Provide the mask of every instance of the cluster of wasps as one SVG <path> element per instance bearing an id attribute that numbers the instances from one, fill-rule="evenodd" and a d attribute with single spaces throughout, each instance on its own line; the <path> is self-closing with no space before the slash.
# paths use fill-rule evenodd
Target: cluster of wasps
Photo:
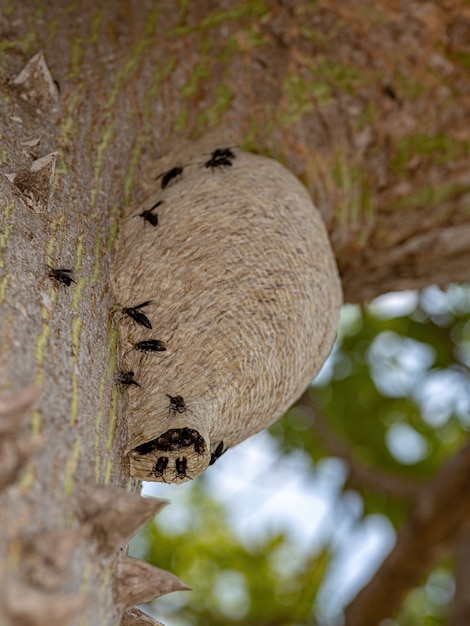
<path id="1" fill-rule="evenodd" d="M 215 149 L 202 167 L 213 170 L 220 168 L 231 167 L 236 156 L 230 147 Z M 152 325 L 150 320 L 143 310 L 153 302 L 149 300 L 131 307 L 124 307 L 121 312 L 129 317 L 136 323 L 146 329 L 152 330 Z M 159 175 L 156 180 L 161 180 L 160 185 L 162 190 L 180 179 L 183 175 L 184 167 L 176 166 Z M 175 395 L 165 394 L 169 400 L 168 412 L 170 416 L 191 411 L 187 406 L 182 395 Z M 137 350 L 143 352 L 163 352 L 167 349 L 164 343 L 158 339 L 148 339 L 137 342 L 133 347 Z M 156 210 L 163 204 L 164 200 L 160 200 L 151 207 L 143 211 L 136 216 L 141 218 L 152 227 L 157 228 L 159 224 L 159 218 Z M 139 383 L 135 380 L 133 371 L 119 373 L 118 379 L 119 383 L 126 386 L 134 385 L 140 387 Z M 161 477 L 169 460 L 165 457 L 159 457 L 154 473 Z M 210 464 L 212 464 L 225 452 L 223 442 L 220 442 L 211 456 Z M 177 474 L 182 479 L 186 472 L 185 458 L 175 465 Z M 174 431 L 175 441 L 170 445 L 177 446 L 182 443 L 175 439 L 181 435 Z M 161 443 L 157 446 L 163 450 L 166 444 Z"/>
<path id="2" fill-rule="evenodd" d="M 204 163 L 204 167 L 212 169 L 228 167 L 232 167 L 232 161 L 236 156 L 230 148 L 222 148 L 213 151 L 210 158 Z M 182 176 L 184 167 L 176 166 L 158 176 L 157 179 L 161 179 L 161 190 L 165 189 L 173 181 L 180 178 Z M 138 215 L 140 217 L 154 227 L 159 227 L 158 214 L 153 212 L 164 203 L 161 199 L 149 209 L 145 210 Z"/>

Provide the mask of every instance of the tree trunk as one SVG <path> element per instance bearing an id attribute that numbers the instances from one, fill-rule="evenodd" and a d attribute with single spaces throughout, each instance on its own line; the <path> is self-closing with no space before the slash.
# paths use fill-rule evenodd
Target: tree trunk
<path id="1" fill-rule="evenodd" d="M 469 529 L 468 524 L 455 546 L 455 569 L 456 587 L 452 605 L 451 615 L 449 621 L 449 626 L 464 626 L 468 624 L 470 613 L 470 578 L 469 576 L 470 550 Z"/>
<path id="2" fill-rule="evenodd" d="M 470 12 L 464 0 L 417 2 L 276 2 L 118 0 L 98 3 L 87 0 L 65 6 L 51 2 L 23 0 L 1 7 L 1 195 L 3 225 L 0 239 L 1 373 L 1 519 L 0 552 L 1 624 L 116 624 L 125 611 L 152 593 L 130 583 L 152 577 L 153 593 L 163 593 L 181 584 L 156 571 L 150 577 L 120 553 L 129 535 L 159 507 L 123 490 L 136 491 L 121 460 L 126 438 L 122 417 L 125 392 L 115 383 L 117 334 L 113 321 L 109 266 L 121 208 L 142 201 L 156 176 L 151 164 L 172 146 L 176 137 L 192 138 L 212 130 L 244 147 L 279 159 L 307 184 L 329 230 L 343 282 L 346 301 L 361 301 L 391 290 L 470 280 L 470 247 L 469 98 Z M 125 624 L 146 623 L 133 608 L 126 613 Z"/>

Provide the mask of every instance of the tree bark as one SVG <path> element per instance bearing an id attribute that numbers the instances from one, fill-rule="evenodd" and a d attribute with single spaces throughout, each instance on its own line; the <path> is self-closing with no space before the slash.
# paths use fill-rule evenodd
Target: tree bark
<path id="1" fill-rule="evenodd" d="M 396 544 L 367 585 L 363 588 L 345 610 L 345 626 L 376 626 L 383 619 L 394 615 L 398 610 L 404 593 L 420 583 L 429 570 L 457 544 L 459 539 L 468 527 L 470 516 L 470 504 L 466 497 L 470 484 L 470 445 L 468 441 L 462 450 L 446 462 L 435 477 L 430 480 L 417 496 L 415 503 L 406 522 L 399 532 Z"/>
<path id="2" fill-rule="evenodd" d="M 454 551 L 456 587 L 452 605 L 451 615 L 449 621 L 449 626 L 464 626 L 469 623 L 470 617 L 470 578 L 469 574 L 470 560 L 470 531 L 468 523 L 458 542 L 456 542 Z"/>
<path id="3" fill-rule="evenodd" d="M 1 170 L 2 236 L 0 240 L 1 371 L 3 448 L 0 553 L 3 622 L 33 625 L 59 623 L 113 625 L 124 612 L 114 587 L 120 545 L 99 538 L 114 532 L 86 507 L 96 497 L 109 503 L 101 491 L 81 493 L 79 486 L 100 484 L 135 491 L 121 460 L 126 435 L 121 414 L 125 393 L 115 385 L 117 333 L 110 312 L 115 303 L 109 289 L 109 265 L 121 207 L 142 201 L 155 174 L 151 163 L 180 137 L 191 138 L 211 130 L 244 147 L 279 159 L 306 183 L 328 226 L 342 277 L 346 301 L 363 301 L 386 291 L 470 280 L 469 94 L 470 14 L 464 0 L 399 3 L 393 0 L 364 5 L 363 1 L 306 3 L 213 1 L 187 2 L 121 0 L 70 4 L 22 1 L 1 6 Z M 44 537 L 62 538 L 64 555 L 40 581 L 29 572 Z M 127 610 L 125 624 L 142 619 Z M 51 275 L 51 269 L 74 270 L 68 274 Z M 129 511 L 140 508 L 129 493 Z M 143 521 L 138 514 L 127 532 Z M 20 73 L 34 56 L 34 64 Z"/>

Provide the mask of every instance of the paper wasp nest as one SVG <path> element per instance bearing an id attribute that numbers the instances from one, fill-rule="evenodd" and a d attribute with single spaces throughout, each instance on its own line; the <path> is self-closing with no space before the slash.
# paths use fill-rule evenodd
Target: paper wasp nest
<path id="1" fill-rule="evenodd" d="M 276 161 L 224 145 L 192 144 L 164 163 L 154 189 L 145 202 L 125 217 L 121 225 L 113 271 L 114 293 L 123 310 L 119 319 L 124 370 L 119 381 L 128 388 L 129 474 L 147 481 L 181 482 L 195 477 L 227 449 L 273 423 L 304 391 L 327 357 L 335 337 L 342 297 L 339 277 L 325 227 L 305 187 Z"/>

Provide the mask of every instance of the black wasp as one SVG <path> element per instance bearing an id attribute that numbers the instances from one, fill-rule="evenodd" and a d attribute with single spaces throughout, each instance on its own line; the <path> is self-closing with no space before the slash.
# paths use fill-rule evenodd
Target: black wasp
<path id="1" fill-rule="evenodd" d="M 138 342 L 134 346 L 135 349 L 142 352 L 155 352 L 166 351 L 167 349 L 161 341 L 154 339 L 146 340 Z"/>
<path id="2" fill-rule="evenodd" d="M 180 176 L 183 171 L 183 167 L 177 166 L 160 175 L 156 179 L 161 178 L 161 188 L 162 190 L 166 188 L 172 180 Z"/>
<path id="3" fill-rule="evenodd" d="M 214 464 L 216 460 L 222 456 L 226 450 L 224 450 L 224 445 L 222 440 L 218 445 L 214 453 L 211 454 L 211 458 L 209 464 L 210 465 Z"/>
<path id="4" fill-rule="evenodd" d="M 168 457 L 159 457 L 155 466 L 154 471 L 155 476 L 159 478 L 163 476 L 163 473 L 167 466 L 169 461 Z"/>
<path id="5" fill-rule="evenodd" d="M 145 221 L 149 222 L 152 226 L 157 227 L 158 225 L 158 214 L 154 214 L 153 211 L 163 203 L 163 201 L 158 201 L 157 203 L 153 205 L 150 209 L 145 210 L 137 216 L 142 217 Z"/>
<path id="6" fill-rule="evenodd" d="M 52 279 L 66 286 L 70 286 L 72 282 L 76 284 L 76 281 L 69 275 L 73 273 L 73 270 L 69 269 L 56 269 L 50 268 L 49 277 Z"/>
<path id="7" fill-rule="evenodd" d="M 152 329 L 151 323 L 147 316 L 139 310 L 149 305 L 153 301 L 146 301 L 134 307 L 127 307 L 122 309 L 122 313 L 129 316 L 136 322 L 142 326 L 147 328 Z"/>
<path id="8" fill-rule="evenodd" d="M 231 159 L 237 158 L 233 152 L 230 148 L 225 148 L 223 149 L 217 149 L 212 152 L 211 157 L 208 161 L 204 164 L 206 168 L 212 168 L 221 167 L 232 166 Z"/>
<path id="9" fill-rule="evenodd" d="M 170 414 L 183 413 L 190 410 L 186 406 L 183 398 L 181 395 L 173 396 L 166 394 L 170 401 L 169 412 Z"/>
<path id="10" fill-rule="evenodd" d="M 134 379 L 134 373 L 135 372 L 131 371 L 126 372 L 120 371 L 117 377 L 117 381 L 119 384 L 128 386 L 133 385 L 140 387 L 140 386 Z"/>
<path id="11" fill-rule="evenodd" d="M 187 461 L 188 460 L 184 457 L 182 458 L 177 458 L 175 462 L 175 465 L 177 476 L 181 479 L 186 477 Z"/>
<path id="12" fill-rule="evenodd" d="M 392 86 L 387 85 L 383 87 L 383 93 L 391 99 L 393 100 L 397 100 L 397 96 L 395 91 Z"/>

